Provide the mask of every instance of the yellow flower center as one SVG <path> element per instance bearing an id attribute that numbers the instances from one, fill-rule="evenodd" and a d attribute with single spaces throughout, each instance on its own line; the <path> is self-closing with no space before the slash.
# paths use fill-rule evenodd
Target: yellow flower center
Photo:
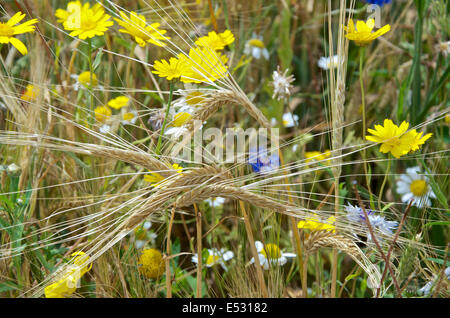
<path id="1" fill-rule="evenodd" d="M 0 23 L 0 37 L 12 37 L 14 34 L 14 29 L 10 26 L 5 23 Z"/>
<path id="2" fill-rule="evenodd" d="M 399 147 L 397 146 L 401 145 L 401 141 L 399 137 L 390 137 L 390 138 L 384 141 L 384 143 L 390 146 L 395 147 Z"/>
<path id="3" fill-rule="evenodd" d="M 29 86 L 28 84 L 26 90 L 21 97 L 22 100 L 30 102 L 36 100 L 38 96 L 40 90 L 36 87 L 35 86 L 30 84 Z"/>
<path id="4" fill-rule="evenodd" d="M 90 86 L 91 80 L 91 76 L 89 71 L 88 71 L 81 73 L 78 78 L 78 82 L 83 85 L 86 86 Z M 96 75 L 94 74 L 92 74 L 92 82 L 93 86 L 97 86 L 98 85 L 98 81 Z"/>
<path id="5" fill-rule="evenodd" d="M 89 15 L 84 15 L 82 20 L 81 27 L 82 30 L 87 31 L 93 30 L 97 28 L 98 24 L 96 20 L 91 16 Z"/>
<path id="6" fill-rule="evenodd" d="M 249 44 L 252 46 L 260 48 L 264 48 L 265 46 L 263 42 L 261 40 L 257 39 L 251 39 L 250 41 L 249 39 Z"/>
<path id="7" fill-rule="evenodd" d="M 144 250 L 139 260 L 138 265 L 140 265 L 139 272 L 148 278 L 156 279 L 161 276 L 164 272 L 165 266 L 163 258 L 161 252 L 155 249 Z"/>
<path id="8" fill-rule="evenodd" d="M 417 197 L 419 197 L 424 196 L 427 192 L 427 184 L 425 180 L 416 180 L 411 183 L 410 188 L 411 192 Z"/>
<path id="9" fill-rule="evenodd" d="M 200 92 L 196 91 L 192 91 L 194 92 L 190 92 L 186 97 L 186 103 L 191 106 L 201 104 L 205 99 L 204 94 Z"/>
<path id="10" fill-rule="evenodd" d="M 133 119 L 134 118 L 134 114 L 132 113 L 125 113 L 123 116 L 123 120 L 124 120 L 128 121 Z"/>
<path id="11" fill-rule="evenodd" d="M 208 265 L 212 265 L 219 260 L 220 256 L 216 255 L 212 255 L 210 254 L 207 259 L 206 264 Z"/>
<path id="12" fill-rule="evenodd" d="M 183 112 L 176 114 L 173 121 L 172 126 L 177 127 L 181 127 L 186 123 L 192 118 L 192 115 L 186 112 Z"/>
<path id="13" fill-rule="evenodd" d="M 279 259 L 281 256 L 281 252 L 279 248 L 276 244 L 268 243 L 270 244 L 266 244 L 264 248 L 261 252 L 266 258 L 267 259 Z"/>

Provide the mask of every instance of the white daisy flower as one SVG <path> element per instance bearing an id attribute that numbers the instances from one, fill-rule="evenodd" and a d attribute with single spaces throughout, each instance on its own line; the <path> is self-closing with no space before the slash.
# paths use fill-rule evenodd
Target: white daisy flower
<path id="1" fill-rule="evenodd" d="M 75 91 L 77 91 L 81 88 L 83 88 L 88 89 L 91 83 L 91 74 L 88 70 L 79 74 L 72 74 L 71 77 L 72 78 L 76 80 L 76 82 L 73 87 Z M 98 80 L 96 75 L 92 73 L 92 82 L 93 88 L 102 89 L 104 89 L 104 87 L 100 85 L 98 85 Z"/>
<path id="2" fill-rule="evenodd" d="M 111 129 L 111 126 L 106 124 L 102 125 L 99 129 L 100 133 L 105 134 L 109 133 Z"/>
<path id="3" fill-rule="evenodd" d="M 202 105 L 205 100 L 207 96 L 207 91 L 200 89 L 197 85 L 186 83 L 184 89 L 179 89 L 177 92 L 180 97 L 175 100 L 171 108 L 172 116 L 174 111 L 178 112 L 184 110 L 188 110 Z"/>
<path id="4" fill-rule="evenodd" d="M 287 68 L 283 74 L 281 71 L 280 66 L 278 66 L 277 70 L 273 72 L 273 81 L 271 85 L 273 86 L 274 90 L 273 96 L 272 97 L 273 99 L 277 97 L 278 100 L 284 99 L 290 96 L 292 92 L 293 87 L 291 83 L 295 81 L 295 77 L 293 75 L 287 76 L 288 70 Z"/>
<path id="5" fill-rule="evenodd" d="M 165 135 L 170 135 L 177 140 L 181 136 L 190 132 L 185 126 L 191 120 L 194 109 L 188 106 L 181 108 L 178 112 L 174 114 L 173 119 L 167 126 L 166 130 L 164 132 Z M 202 126 L 198 129 L 202 129 L 203 125 Z"/>
<path id="6" fill-rule="evenodd" d="M 291 128 L 298 124 L 299 116 L 289 112 L 283 114 L 282 119 L 283 126 L 286 128 Z M 276 118 L 272 118 L 271 120 L 271 124 L 272 126 L 276 126 L 277 125 L 277 121 Z"/>
<path id="7" fill-rule="evenodd" d="M 134 125 L 136 122 L 138 118 L 138 112 L 135 110 L 131 110 L 133 111 L 125 111 L 122 115 L 122 124 L 125 125 Z"/>
<path id="8" fill-rule="evenodd" d="M 6 169 L 9 173 L 15 173 L 20 170 L 20 167 L 14 163 L 13 163 L 9 165 L 8 165 Z"/>
<path id="9" fill-rule="evenodd" d="M 283 116 L 282 121 L 283 119 L 283 126 L 287 128 L 291 128 L 298 124 L 299 116 L 291 113 L 284 113 Z"/>
<path id="10" fill-rule="evenodd" d="M 135 245 L 136 249 L 142 249 L 148 242 L 152 245 L 154 245 L 157 235 L 151 231 L 150 230 L 152 223 L 149 221 L 145 221 L 142 225 L 138 227 L 134 230 L 135 238 Z"/>
<path id="11" fill-rule="evenodd" d="M 231 251 L 227 251 L 223 248 L 219 250 L 216 248 L 211 248 L 213 249 L 208 249 L 208 257 L 204 263 L 202 263 L 208 267 L 208 268 L 213 266 L 216 264 L 220 264 L 226 272 L 227 268 L 225 264 L 225 262 L 230 260 L 234 257 L 234 253 Z M 198 264 L 198 254 L 194 254 L 191 260 L 192 260 L 193 263 Z"/>
<path id="12" fill-rule="evenodd" d="M 215 197 L 213 198 L 212 198 L 205 200 L 210 206 L 214 206 L 215 207 L 223 205 L 226 199 L 222 197 Z"/>
<path id="13" fill-rule="evenodd" d="M 402 202 L 408 203 L 411 200 L 413 200 L 413 205 L 417 206 L 418 208 L 422 208 L 424 206 L 431 206 L 431 202 L 430 198 L 437 198 L 433 191 L 429 183 L 429 178 L 421 173 L 421 169 L 417 166 L 418 167 L 414 167 L 406 169 L 406 174 L 401 175 L 399 181 L 397 181 L 397 192 L 402 195 Z"/>
<path id="14" fill-rule="evenodd" d="M 265 270 L 269 270 L 270 266 L 278 265 L 281 266 L 285 265 L 287 262 L 287 258 L 295 258 L 297 254 L 293 253 L 285 253 L 281 251 L 279 247 L 275 244 L 269 243 L 265 245 L 259 241 L 255 241 L 255 246 L 257 250 L 259 258 L 259 261 L 261 265 Z M 255 262 L 253 257 L 250 261 L 251 264 Z"/>
<path id="15" fill-rule="evenodd" d="M 145 230 L 149 230 L 150 229 L 152 225 L 151 221 L 145 221 L 143 225 L 143 227 Z"/>
<path id="16" fill-rule="evenodd" d="M 334 55 L 333 57 L 321 57 L 318 62 L 318 66 L 323 69 L 326 70 L 330 69 L 331 68 L 336 68 L 338 65 L 339 60 L 338 55 Z"/>
<path id="17" fill-rule="evenodd" d="M 440 42 L 440 43 L 436 45 L 436 49 L 446 57 L 450 54 L 450 41 L 445 41 L 447 42 Z"/>
<path id="18" fill-rule="evenodd" d="M 263 36 L 258 36 L 257 34 L 253 33 L 252 38 L 246 42 L 244 52 L 244 54 L 253 56 L 255 59 L 259 59 L 263 56 L 267 61 L 269 58 L 269 53 L 263 42 Z"/>
<path id="19" fill-rule="evenodd" d="M 189 131 L 187 128 L 183 127 L 171 127 L 164 131 L 164 133 L 165 135 L 169 135 L 176 139 L 177 139 L 181 136 L 188 133 Z"/>

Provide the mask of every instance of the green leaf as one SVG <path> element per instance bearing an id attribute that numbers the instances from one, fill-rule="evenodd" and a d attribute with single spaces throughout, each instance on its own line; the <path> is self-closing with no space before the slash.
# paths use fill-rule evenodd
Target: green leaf
<path id="1" fill-rule="evenodd" d="M 448 225 L 446 226 L 450 225 L 450 221 L 436 221 L 434 222 L 426 223 L 425 226 L 430 226 L 441 225 L 445 226 Z"/>
<path id="2" fill-rule="evenodd" d="M 420 161 L 422 164 L 427 173 L 427 176 L 429 179 L 431 187 L 439 202 L 448 210 L 448 205 L 446 196 L 444 195 L 439 186 L 434 179 L 433 175 L 423 159 L 421 157 Z"/>
<path id="3" fill-rule="evenodd" d="M 437 263 L 441 265 L 445 264 L 444 263 L 444 260 L 435 258 L 427 258 L 427 260 Z M 447 267 L 449 267 L 450 265 L 450 261 L 447 261 L 446 266 Z"/>
<path id="4" fill-rule="evenodd" d="M 2 282 L 4 283 L 0 283 L 0 293 L 5 292 L 12 290 L 20 290 L 20 287 L 17 285 L 11 282 Z"/>
<path id="5" fill-rule="evenodd" d="M 383 212 L 387 210 L 392 206 L 397 203 L 394 202 L 392 202 L 384 206 L 381 210 Z"/>
<path id="6" fill-rule="evenodd" d="M 93 70 L 95 73 L 95 71 L 101 63 L 103 54 L 103 50 L 101 47 L 98 53 L 95 58 L 94 62 L 93 63 Z"/>
<path id="7" fill-rule="evenodd" d="M 290 23 L 291 19 L 291 14 L 290 9 L 286 8 L 281 12 L 281 19 L 279 27 L 280 29 L 279 35 L 280 37 L 280 46 L 277 51 L 279 57 L 281 61 L 281 65 L 284 70 L 290 67 L 292 62 L 293 56 L 294 55 L 292 50 L 290 38 L 291 33 L 290 31 L 291 27 Z"/>
<path id="8" fill-rule="evenodd" d="M 133 45 L 129 42 L 120 37 L 115 36 L 113 42 L 113 43 L 118 44 L 124 47 L 129 51 L 131 50 L 132 46 Z"/>

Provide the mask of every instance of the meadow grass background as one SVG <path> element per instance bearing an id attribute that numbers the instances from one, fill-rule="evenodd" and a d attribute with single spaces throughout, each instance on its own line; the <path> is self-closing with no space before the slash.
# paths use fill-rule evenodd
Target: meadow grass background
<path id="1" fill-rule="evenodd" d="M 119 17 L 116 5 L 143 14 L 149 23 L 159 22 L 181 49 L 189 50 L 181 37 L 197 37 L 193 25 L 204 31 L 232 31 L 236 39 L 226 50 L 230 75 L 248 98 L 280 131 L 281 169 L 262 175 L 254 172 L 249 164 L 216 164 L 229 175 L 225 181 L 213 180 L 211 184 L 249 190 L 276 203 L 298 207 L 302 212 L 297 215 L 252 205 L 252 200 L 226 199 L 223 203 L 206 200 L 180 207 L 171 205 L 181 194 L 205 184 L 193 182 L 176 197 L 165 196 L 166 204 L 144 219 L 113 245 L 101 251 L 71 297 L 374 297 L 376 289 L 368 287 L 368 273 L 345 252 L 324 243 L 308 254 L 305 243 L 312 243 L 313 232 L 298 229 L 296 223 L 315 212 L 324 218 L 337 216 L 336 233 L 356 244 L 369 263 L 382 273 L 386 263 L 379 250 L 360 229 L 347 221 L 345 206 L 361 204 L 402 225 L 398 238 L 386 237 L 380 248 L 387 254 L 400 289 L 396 287 L 389 270 L 382 283 L 382 297 L 447 297 L 449 198 L 448 157 L 449 141 L 449 4 L 443 0 L 395 0 L 381 8 L 381 25 L 390 24 L 392 30 L 365 48 L 363 70 L 360 74 L 360 48 L 350 41 L 346 57 L 345 89 L 339 92 L 343 105 L 337 125 L 333 107 L 337 88 L 331 82 L 341 75 L 319 68 L 318 59 L 337 51 L 340 16 L 352 14 L 354 20 L 366 20 L 370 14 L 364 1 L 267 1 L 263 0 L 127 1 L 99 1 L 113 17 Z M 103 35 L 92 38 L 92 47 L 68 34 L 54 16 L 55 9 L 66 8 L 67 1 L 1 0 L 0 6 L 1 23 L 18 11 L 26 13 L 26 19 L 38 18 L 37 31 L 21 37 L 30 53 L 23 56 L 9 44 L 1 45 L 0 124 L 1 203 L 0 212 L 0 297 L 23 297 L 44 289 L 59 266 L 69 262 L 71 253 L 92 246 L 134 211 L 143 208 L 143 202 L 156 191 L 143 178 L 149 168 L 124 154 L 112 154 L 112 149 L 147 153 L 156 160 L 171 165 L 170 151 L 175 143 L 163 138 L 163 158 L 155 153 L 159 132 L 152 127 L 152 121 L 167 106 L 170 82 L 151 73 L 153 61 L 173 57 L 166 49 L 150 44 L 141 49 L 128 34 L 119 33 L 117 23 Z M 379 146 L 364 139 L 360 77 L 364 83 L 366 129 L 390 119 L 398 125 L 405 119 L 413 129 L 434 134 L 418 151 L 398 159 L 380 152 Z M 408 167 L 420 166 L 436 196 L 429 207 L 406 206 L 395 184 Z M 91 125 L 92 105 L 100 106 L 121 94 L 130 98 L 129 109 L 137 111 L 139 119 L 132 126 L 120 124 L 121 111 L 113 111 L 110 135 L 99 132 L 100 125 Z M 240 103 L 232 102 L 219 108 L 205 123 L 205 127 L 261 127 Z M 282 251 L 298 254 L 284 265 L 262 270 L 250 263 L 254 241 L 276 244 Z M 169 255 L 158 278 L 148 278 L 139 271 L 139 255 L 150 247 Z M 287 100 L 273 98 L 272 75 L 278 65 L 295 77 L 291 94 Z M 73 75 L 89 70 L 89 53 L 101 88 L 91 91 L 81 88 L 75 91 Z M 205 267 L 211 247 L 233 251 L 235 257 L 225 262 L 227 270 L 218 265 Z M 244 53 L 246 42 L 260 35 L 270 57 L 257 59 Z M 334 152 L 319 162 L 306 162 L 308 152 L 325 153 L 329 148 Z M 298 121 L 292 128 L 281 125 L 284 113 L 298 115 Z M 40 89 L 30 101 L 22 98 L 28 83 Z M 183 171 L 202 169 L 203 165 L 183 162 Z M 200 252 L 203 256 L 203 266 L 197 266 L 190 258 Z M 431 291 L 425 294 L 419 290 L 430 283 Z M 342 137 L 337 148 L 335 143 L 337 130 Z M 177 82 L 174 89 L 186 89 L 182 83 Z M 191 23 L 181 17 L 182 10 Z"/>

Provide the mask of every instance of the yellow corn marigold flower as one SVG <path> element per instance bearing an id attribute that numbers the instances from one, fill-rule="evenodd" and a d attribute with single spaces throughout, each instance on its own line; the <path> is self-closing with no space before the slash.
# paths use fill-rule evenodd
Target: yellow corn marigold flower
<path id="1" fill-rule="evenodd" d="M 375 25 L 375 19 L 370 19 L 366 22 L 358 20 L 356 23 L 356 29 L 352 19 L 350 19 L 347 27 L 344 26 L 344 28 L 347 32 L 346 37 L 350 40 L 354 41 L 356 45 L 361 46 L 365 46 L 369 45 L 372 41 L 390 31 L 390 24 L 384 26 L 378 30 L 374 32 L 372 32 Z"/>
<path id="2" fill-rule="evenodd" d="M 0 44 L 6 44 L 10 43 L 23 55 L 25 55 L 29 52 L 23 42 L 13 36 L 17 35 L 32 32 L 35 30 L 35 26 L 32 24 L 36 24 L 38 21 L 37 19 L 33 19 L 18 25 L 17 24 L 25 18 L 25 14 L 19 11 L 13 16 L 5 23 L 0 22 Z"/>
<path id="3" fill-rule="evenodd" d="M 147 249 L 143 251 L 139 259 L 138 264 L 139 268 L 138 269 L 141 274 L 148 278 L 155 279 L 159 278 L 164 272 L 165 268 L 165 264 L 161 252 L 156 249 Z"/>
<path id="4" fill-rule="evenodd" d="M 86 86 L 90 86 L 91 82 L 91 73 L 88 71 L 84 71 L 86 72 L 82 72 L 78 77 L 78 82 L 83 85 Z M 96 74 L 93 73 L 92 76 L 92 84 L 93 86 L 97 86 L 98 84 L 98 80 Z"/>
<path id="5" fill-rule="evenodd" d="M 79 27 L 80 25 L 81 14 L 80 14 L 82 6 L 81 1 L 70 1 L 67 5 L 66 10 L 62 9 L 57 9 L 55 12 L 55 17 L 57 18 L 57 22 L 63 24 L 64 30 L 73 30 Z"/>
<path id="6" fill-rule="evenodd" d="M 28 85 L 27 85 L 26 89 L 23 94 L 22 93 L 21 99 L 27 102 L 31 102 L 36 100 L 40 92 L 40 89 L 37 87 L 31 84 L 30 84 Z"/>
<path id="7" fill-rule="evenodd" d="M 191 49 L 190 48 L 189 57 L 182 54 L 179 55 L 178 59 L 185 62 L 183 63 L 189 66 L 182 74 L 181 81 L 185 83 L 193 83 L 212 82 L 225 77 L 228 75 L 228 69 L 226 65 L 228 58 L 224 55 L 215 51 L 208 47 L 199 47 Z"/>
<path id="8" fill-rule="evenodd" d="M 114 22 L 108 20 L 112 17 L 110 15 L 106 14 L 103 8 L 100 4 L 94 5 L 91 9 L 89 3 L 85 3 L 79 12 L 73 15 L 75 20 L 79 18 L 79 25 L 76 23 L 72 23 L 72 25 L 67 25 L 67 30 L 72 31 L 69 36 L 78 36 L 80 40 L 85 40 L 85 39 L 103 35 Z M 78 15 L 79 13 L 79 17 L 75 17 Z"/>
<path id="9" fill-rule="evenodd" d="M 165 181 L 167 179 L 161 175 L 161 174 L 157 172 L 149 171 L 149 174 L 144 176 L 144 181 L 151 183 L 151 186 L 157 188 L 161 187 Z M 182 174 L 182 172 L 183 168 L 179 165 L 177 164 L 173 164 L 172 166 L 176 171 L 177 173 Z"/>
<path id="10" fill-rule="evenodd" d="M 160 23 L 154 23 L 150 25 L 146 25 L 146 18 L 142 15 L 140 15 L 135 12 L 131 11 L 129 18 L 124 12 L 120 11 L 120 15 L 122 19 L 114 18 L 117 23 L 125 29 L 119 29 L 119 32 L 130 34 L 141 47 L 143 47 L 148 43 L 150 43 L 162 47 L 167 45 L 163 41 L 169 40 L 171 38 L 163 35 L 168 31 L 159 29 Z"/>
<path id="11" fill-rule="evenodd" d="M 396 158 L 398 158 L 409 153 L 409 152 L 418 150 L 420 146 L 433 135 L 430 133 L 422 137 L 423 133 L 417 133 L 416 129 L 408 131 L 409 123 L 404 121 L 399 127 L 393 123 L 391 119 L 384 119 L 384 126 L 379 125 L 375 125 L 375 129 L 368 129 L 368 132 L 373 136 L 366 136 L 367 140 L 379 143 L 381 143 L 380 152 L 385 153 L 391 153 Z"/>
<path id="12" fill-rule="evenodd" d="M 67 297 L 71 295 L 75 292 L 78 283 L 81 277 L 89 271 L 92 267 L 92 263 L 89 262 L 90 258 L 88 255 L 83 252 L 79 251 L 70 255 L 75 258 L 73 260 L 73 264 L 68 265 L 68 268 L 61 274 L 59 279 L 54 283 L 44 288 L 45 298 L 62 298 Z"/>
<path id="13" fill-rule="evenodd" d="M 418 132 L 414 129 L 409 131 L 401 138 L 405 141 L 404 142 L 410 145 L 410 152 L 414 152 L 418 150 L 419 150 L 420 146 L 424 144 L 432 135 L 432 133 L 427 134 L 423 137 L 423 132 Z"/>
<path id="14" fill-rule="evenodd" d="M 307 220 L 303 221 L 299 221 L 298 224 L 298 228 L 303 229 L 308 229 L 314 231 L 321 231 L 323 230 L 335 232 L 336 228 L 334 224 L 336 220 L 337 219 L 333 216 L 329 217 L 326 221 L 321 221 L 318 215 L 317 216 L 316 214 L 311 217 L 305 219 Z"/>
<path id="15" fill-rule="evenodd" d="M 160 61 L 155 61 L 153 66 L 154 70 L 151 72 L 163 78 L 165 77 L 169 81 L 173 79 L 180 78 L 188 69 L 188 65 L 182 60 L 173 57 L 169 59 L 169 62 L 163 59 Z"/>
<path id="16" fill-rule="evenodd" d="M 233 34 L 230 30 L 227 30 L 222 33 L 217 34 L 215 31 L 209 32 L 208 35 L 200 38 L 194 43 L 198 45 L 199 46 L 204 47 L 208 47 L 212 49 L 217 51 L 219 50 L 223 50 L 227 45 L 232 44 L 235 40 L 235 38 Z"/>
<path id="17" fill-rule="evenodd" d="M 110 107 L 115 109 L 118 110 L 122 108 L 127 106 L 129 102 L 129 98 L 125 96 L 120 96 L 118 97 L 113 99 L 109 101 L 107 105 Z"/>
<path id="18" fill-rule="evenodd" d="M 330 150 L 326 150 L 324 153 L 318 152 L 320 151 L 305 152 L 305 156 L 306 160 L 305 161 L 306 163 L 314 161 L 322 161 L 329 157 L 330 157 L 331 153 Z M 329 162 L 330 161 L 326 161 L 327 165 Z"/>
<path id="19" fill-rule="evenodd" d="M 94 111 L 95 113 L 95 118 L 100 122 L 104 122 L 111 117 L 112 113 L 111 109 L 109 107 L 105 106 L 98 106 L 100 107 L 96 107 Z"/>

